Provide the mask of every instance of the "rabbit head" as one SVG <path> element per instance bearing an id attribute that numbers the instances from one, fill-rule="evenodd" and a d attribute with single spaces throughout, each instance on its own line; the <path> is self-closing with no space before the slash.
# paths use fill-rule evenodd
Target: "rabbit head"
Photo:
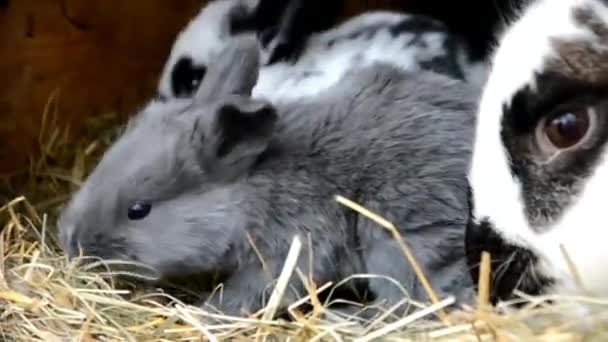
<path id="1" fill-rule="evenodd" d="M 161 74 L 158 86 L 158 95 L 161 99 L 180 98 L 191 98 L 196 92 L 207 72 L 210 63 L 217 62 L 212 58 L 227 45 L 231 42 L 231 37 L 237 34 L 254 30 L 254 13 L 258 0 L 215 0 L 207 3 L 198 13 L 181 31 L 174 42 Z"/>
<path id="2" fill-rule="evenodd" d="M 491 253 L 493 260 L 492 300 L 496 301 L 511 298 L 515 289 L 531 294 L 571 294 L 590 293 L 608 296 L 608 269 L 604 264 L 608 257 L 606 243 L 608 232 L 605 228 L 605 190 L 608 186 L 608 163 L 606 145 L 608 138 L 608 97 L 605 92 L 608 85 L 608 2 L 596 0 L 538 0 L 529 2 L 520 15 L 503 33 L 493 54 L 490 74 L 479 104 L 473 159 L 469 177 L 472 189 L 473 218 L 467 230 L 467 251 L 473 276 L 477 277 L 480 252 L 485 250 Z"/>
<path id="3" fill-rule="evenodd" d="M 211 271 L 231 265 L 230 252 L 245 223 L 237 209 L 242 202 L 237 185 L 239 179 L 266 145 L 276 119 L 274 108 L 262 101 L 250 99 L 251 90 L 256 81 L 258 69 L 258 52 L 254 39 L 243 39 L 226 48 L 217 56 L 218 60 L 192 101 L 168 102 L 147 107 L 129 126 L 124 134 L 109 148 L 93 171 L 62 212 L 58 222 L 60 239 L 67 254 L 74 257 L 81 250 L 87 256 L 144 263 L 156 270 L 160 276 Z"/>

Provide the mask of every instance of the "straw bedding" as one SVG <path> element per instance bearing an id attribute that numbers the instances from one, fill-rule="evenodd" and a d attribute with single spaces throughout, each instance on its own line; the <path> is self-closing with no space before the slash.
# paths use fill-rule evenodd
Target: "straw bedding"
<path id="1" fill-rule="evenodd" d="M 118 284 L 108 273 L 93 271 L 91 265 L 77 260 L 69 261 L 63 256 L 55 238 L 54 224 L 58 209 L 78 186 L 104 150 L 119 133 L 120 120 L 112 115 L 97 117 L 89 123 L 83 133 L 76 135 L 54 125 L 55 112 L 48 110 L 40 137 L 42 156 L 25 172 L 1 179 L 0 194 L 9 194 L 0 207 L 0 341 L 194 341 L 237 340 L 355 340 L 360 341 L 389 340 L 524 341 L 608 341 L 608 302 L 583 298 L 530 298 L 522 295 L 523 308 L 511 310 L 509 305 L 491 310 L 486 304 L 489 280 L 487 266 L 480 279 L 479 304 L 475 307 L 464 307 L 443 316 L 442 311 L 452 303 L 452 298 L 436 298 L 433 303 L 410 303 L 418 306 L 412 315 L 388 321 L 390 311 L 367 322 L 340 315 L 328 308 L 328 302 L 321 302 L 315 294 L 336 284 L 311 284 L 299 270 L 293 268 L 290 259 L 296 255 L 300 246 L 295 239 L 284 269 L 266 308 L 250 318 L 225 317 L 219 313 L 205 311 L 185 304 L 179 294 L 137 286 L 133 283 Z M 299 277 L 308 286 L 309 294 L 289 309 L 290 320 L 275 318 L 276 301 L 280 299 L 284 281 L 288 276 Z M 570 305 L 575 301 L 587 301 L 594 309 L 594 314 L 585 316 L 584 323 L 564 313 L 572 312 Z M 337 198 L 343 203 L 377 221 L 379 229 L 390 228 L 390 224 L 348 201 Z M 395 236 L 402 241 L 405 256 L 414 262 L 407 246 L 407 237 Z M 313 310 L 298 310 L 305 304 Z"/>

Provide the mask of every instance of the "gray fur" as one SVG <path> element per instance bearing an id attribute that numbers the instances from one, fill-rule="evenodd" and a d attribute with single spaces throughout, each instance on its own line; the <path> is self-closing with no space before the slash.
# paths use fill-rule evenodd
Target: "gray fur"
<path id="1" fill-rule="evenodd" d="M 426 295 L 398 245 L 385 229 L 334 201 L 337 194 L 354 200 L 397 224 L 441 297 L 454 294 L 462 298 L 471 294 L 471 286 L 464 259 L 464 228 L 468 218 L 466 173 L 469 163 L 474 130 L 475 92 L 464 83 L 437 74 L 422 72 L 410 73 L 382 64 L 348 73 L 341 82 L 316 98 L 302 99 L 277 107 L 251 97 L 251 76 L 258 73 L 257 49 L 252 39 L 242 39 L 223 51 L 192 102 L 174 102 L 147 109 L 106 154 L 60 217 L 59 227 L 66 252 L 74 256 L 78 243 L 87 251 L 105 257 L 125 257 L 150 264 L 163 276 L 206 271 L 222 271 L 230 274 L 224 285 L 222 310 L 234 314 L 257 311 L 270 284 L 247 237 L 249 233 L 275 279 L 279 273 L 294 235 L 299 235 L 305 244 L 298 264 L 305 273 L 312 269 L 315 283 L 337 282 L 357 272 L 391 276 L 401 283 L 414 299 L 426 300 Z M 369 288 L 392 305 L 404 297 L 389 281 L 372 280 Z M 129 221 L 126 212 L 131 202 L 144 199 L 152 202 L 151 214 L 140 221 Z M 300 280 L 294 275 L 291 288 L 304 295 Z M 295 299 L 294 291 L 286 295 L 284 305 Z M 310 246 L 313 264 L 308 266 Z"/>

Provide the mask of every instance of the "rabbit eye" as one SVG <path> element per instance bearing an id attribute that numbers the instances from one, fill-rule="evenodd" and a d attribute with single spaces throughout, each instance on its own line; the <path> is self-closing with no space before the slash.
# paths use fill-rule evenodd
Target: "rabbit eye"
<path id="1" fill-rule="evenodd" d="M 176 63 L 172 73 L 172 85 L 173 91 L 176 97 L 191 97 L 199 87 L 207 71 L 205 65 L 195 65 L 190 57 L 183 57 Z"/>
<path id="2" fill-rule="evenodd" d="M 542 122 L 542 132 L 545 138 L 544 140 L 549 144 L 552 149 L 564 150 L 573 147 L 582 141 L 587 135 L 591 127 L 592 120 L 591 116 L 593 112 L 587 108 L 580 110 L 564 112 L 550 117 Z"/>
<path id="3" fill-rule="evenodd" d="M 146 217 L 150 213 L 151 209 L 151 204 L 146 202 L 137 202 L 130 207 L 129 206 L 128 213 L 128 218 L 131 220 L 140 220 Z"/>

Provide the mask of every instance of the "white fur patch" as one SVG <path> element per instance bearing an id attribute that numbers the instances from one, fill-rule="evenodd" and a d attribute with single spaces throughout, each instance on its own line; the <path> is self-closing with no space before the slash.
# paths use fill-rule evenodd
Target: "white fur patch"
<path id="1" fill-rule="evenodd" d="M 542 233 L 537 233 L 532 230 L 524 214 L 524 204 L 521 198 L 521 186 L 511 177 L 507 157 L 500 135 L 503 104 L 508 103 L 516 91 L 526 84 L 534 88 L 534 73 L 542 70 L 545 59 L 555 54 L 550 45 L 550 38 L 574 38 L 578 40 L 593 39 L 591 33 L 573 22 L 573 8 L 591 5 L 601 17 L 608 20 L 608 8 L 596 0 L 537 0 L 522 12 L 521 16 L 504 33 L 493 56 L 491 70 L 479 105 L 477 130 L 470 179 L 473 190 L 475 207 L 474 215 L 477 219 L 488 218 L 502 236 L 513 243 L 530 248 L 541 256 L 541 272 L 559 280 L 555 290 L 560 293 L 580 293 L 560 248 L 562 243 L 574 263 L 585 287 L 600 296 L 608 296 L 608 268 L 604 264 L 608 257 L 608 230 L 606 226 L 604 209 L 608 184 L 608 161 L 604 158 L 586 182 L 585 187 L 571 206 L 566 208 L 562 218 Z"/>
<path id="2" fill-rule="evenodd" d="M 383 62 L 400 67 L 406 70 L 419 70 L 421 65 L 417 62 L 421 59 L 428 59 L 445 53 L 442 46 L 445 35 L 438 33 L 427 33 L 422 36 L 427 48 L 407 47 L 407 43 L 415 38 L 414 34 L 404 33 L 397 36 L 391 35 L 388 28 L 378 31 L 372 39 L 335 39 L 351 32 L 361 30 L 360 25 L 371 25 L 381 23 L 385 25 L 394 24 L 410 16 L 388 12 L 365 13 L 331 30 L 311 37 L 305 51 L 295 65 L 284 63 L 279 63 L 268 66 L 261 69 L 259 81 L 254 90 L 254 96 L 263 96 L 273 101 L 288 101 L 294 98 L 314 95 L 327 88 L 340 79 L 348 70 L 365 67 L 377 62 Z M 315 76 L 305 78 L 300 76 L 312 72 Z M 333 40 L 337 40 L 329 49 L 327 45 Z"/>

